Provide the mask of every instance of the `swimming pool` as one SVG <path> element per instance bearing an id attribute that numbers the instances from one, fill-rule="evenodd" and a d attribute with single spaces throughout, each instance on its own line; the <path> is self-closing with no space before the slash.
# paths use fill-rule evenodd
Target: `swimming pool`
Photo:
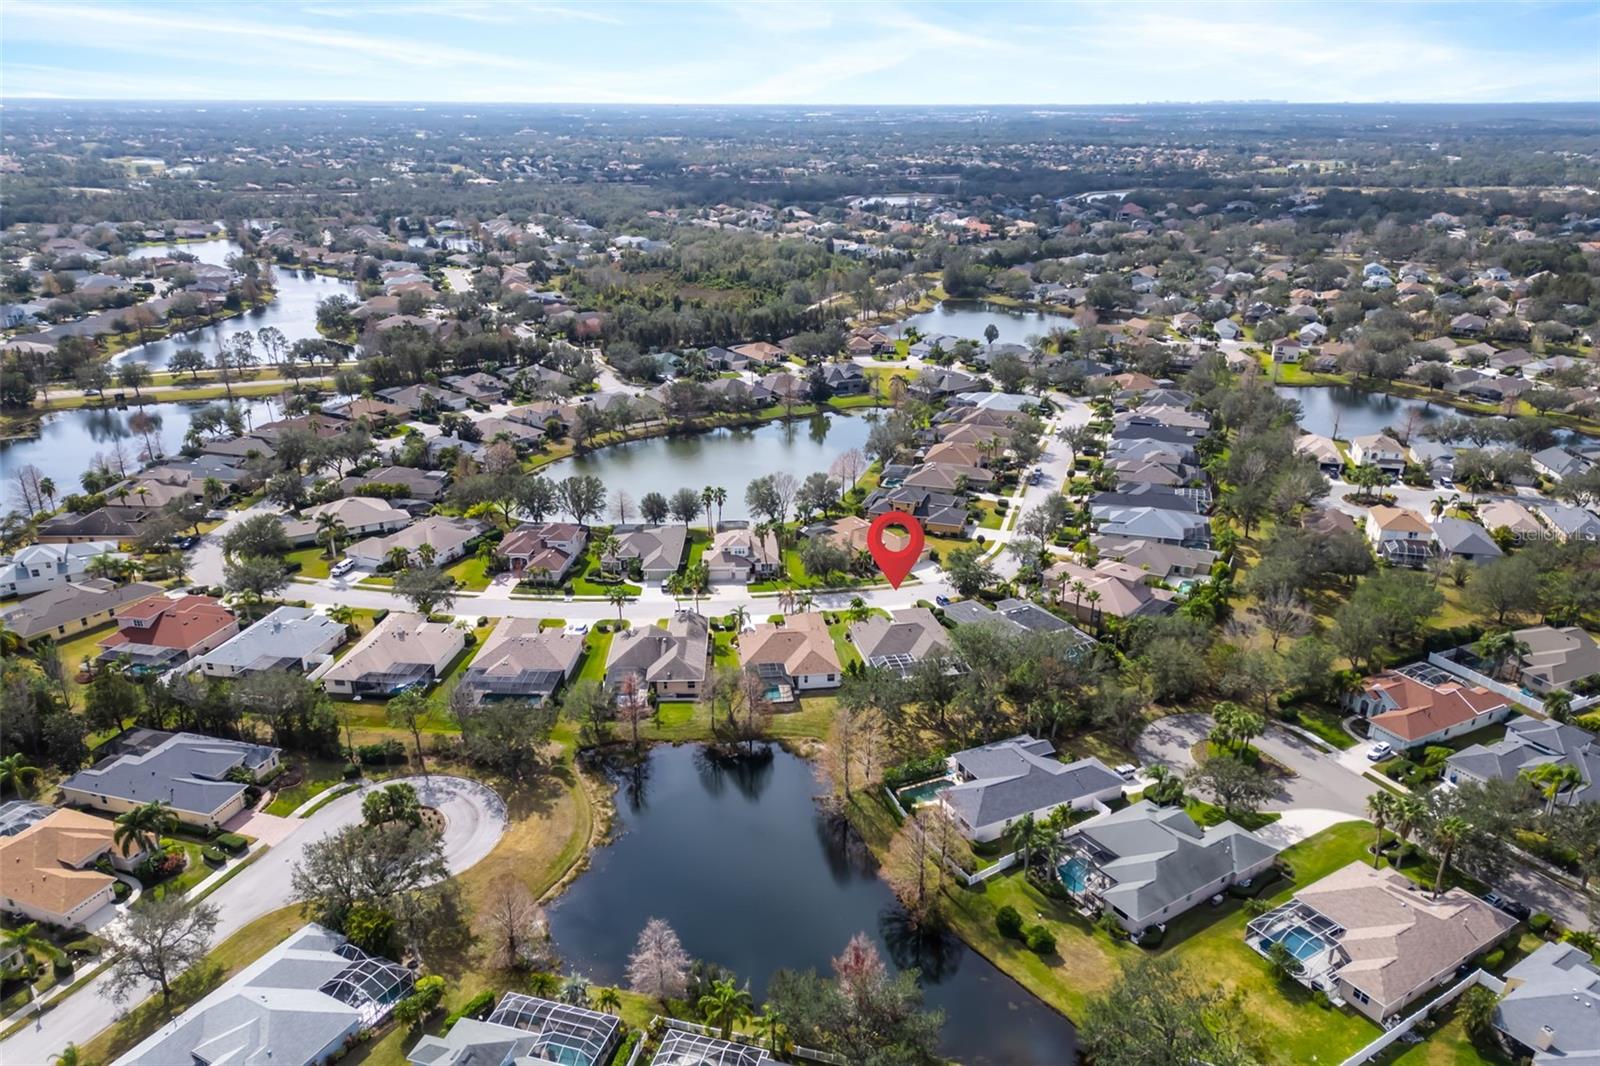
<path id="1" fill-rule="evenodd" d="M 1295 959 L 1303 962 L 1316 955 L 1327 947 L 1327 942 L 1315 934 L 1300 926 L 1293 926 L 1273 936 L 1264 938 L 1262 945 L 1263 952 L 1268 950 L 1273 942 L 1282 943 Z"/>
<path id="2" fill-rule="evenodd" d="M 1064 886 L 1071 892 L 1079 894 L 1085 890 L 1087 882 L 1088 862 L 1081 857 L 1074 857 L 1059 865 L 1058 874 Z"/>
<path id="3" fill-rule="evenodd" d="M 908 810 L 915 805 L 928 801 L 939 793 L 953 784 L 952 778 L 946 776 L 922 782 L 902 788 L 896 794 L 903 808 Z"/>

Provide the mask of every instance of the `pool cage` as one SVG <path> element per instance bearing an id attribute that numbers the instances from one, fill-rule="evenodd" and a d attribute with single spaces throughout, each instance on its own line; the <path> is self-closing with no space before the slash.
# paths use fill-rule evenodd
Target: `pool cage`
<path id="1" fill-rule="evenodd" d="M 1295 976 L 1303 985 L 1324 991 L 1337 1001 L 1337 971 L 1346 960 L 1337 942 L 1345 935 L 1345 928 L 1311 907 L 1294 899 L 1254 919 L 1247 925 L 1246 940 L 1248 945 L 1265 959 L 1274 944 L 1283 944 L 1301 965 L 1301 972 Z"/>
<path id="2" fill-rule="evenodd" d="M 669 1029 L 664 1036 L 658 1049 L 651 1061 L 651 1066 L 761 1066 L 776 1063 L 764 1049 L 678 1029 Z"/>
<path id="3" fill-rule="evenodd" d="M 559 1063 L 563 1066 L 591 1066 L 604 1060 L 617 1040 L 621 1025 L 620 1020 L 612 1015 L 518 993 L 506 993 L 486 1021 L 526 1032 L 536 1038 L 526 1052 L 531 1059 Z"/>
<path id="4" fill-rule="evenodd" d="M 335 949 L 336 953 L 351 961 L 350 965 L 323 984 L 319 991 L 353 1007 L 358 1011 L 364 1025 L 373 1025 L 386 1016 L 392 1006 L 411 992 L 415 979 L 410 970 L 390 960 L 369 955 L 354 945 L 346 942 Z"/>
<path id="5" fill-rule="evenodd" d="M 1064 857 L 1057 867 L 1058 879 L 1079 906 L 1097 914 L 1103 905 L 1101 898 L 1104 892 L 1116 886 L 1116 881 L 1103 872 L 1103 867 L 1116 860 L 1118 856 L 1081 834 L 1072 834 L 1066 838 Z"/>

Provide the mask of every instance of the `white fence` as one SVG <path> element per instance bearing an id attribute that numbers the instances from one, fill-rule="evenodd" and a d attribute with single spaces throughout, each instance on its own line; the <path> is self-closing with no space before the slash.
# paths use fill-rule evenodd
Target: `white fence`
<path id="1" fill-rule="evenodd" d="M 1417 1024 L 1435 1010 L 1448 1005 L 1472 987 L 1480 984 L 1498 995 L 1504 990 L 1505 982 L 1481 969 L 1478 969 L 1412 1014 L 1408 1016 L 1363 1048 L 1344 1060 L 1342 1066 L 1358 1066 L 1371 1060 L 1380 1053 L 1412 1031 Z"/>
<path id="2" fill-rule="evenodd" d="M 1517 687 L 1505 684 L 1448 657 L 1442 653 L 1429 653 L 1428 662 L 1436 667 L 1464 680 L 1494 692 L 1541 715 L 1545 714 L 1543 700 Z M 1574 696 L 1571 707 L 1574 714 L 1600 702 L 1600 694 L 1585 696 Z"/>

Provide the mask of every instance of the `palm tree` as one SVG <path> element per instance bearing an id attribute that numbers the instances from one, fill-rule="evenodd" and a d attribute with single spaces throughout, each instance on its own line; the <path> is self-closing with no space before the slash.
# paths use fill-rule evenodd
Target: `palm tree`
<path id="1" fill-rule="evenodd" d="M 1505 673 L 1507 666 L 1514 663 L 1520 667 L 1522 658 L 1528 654 L 1530 649 L 1526 643 L 1518 638 L 1513 631 L 1507 630 L 1483 636 L 1472 648 L 1480 657 L 1495 662 L 1494 673 L 1499 676 Z"/>
<path id="2" fill-rule="evenodd" d="M 422 567 L 427 568 L 432 567 L 437 557 L 437 550 L 431 543 L 422 543 L 416 550 L 416 554 Z"/>
<path id="3" fill-rule="evenodd" d="M 1566 723 L 1571 720 L 1573 697 L 1571 692 L 1564 689 L 1557 689 L 1548 693 L 1543 699 L 1543 707 L 1547 717 L 1559 723 Z"/>
<path id="4" fill-rule="evenodd" d="M 600 560 L 602 570 L 608 570 L 612 567 L 620 567 L 621 560 L 619 556 L 621 548 L 621 541 L 613 534 L 608 533 L 599 540 L 596 546 L 596 556 Z"/>
<path id="5" fill-rule="evenodd" d="M 1401 845 L 1397 855 L 1398 860 L 1403 861 L 1413 835 L 1422 823 L 1427 809 L 1415 795 L 1395 795 L 1391 815 L 1395 833 Z M 1401 862 L 1395 862 L 1397 868 Z"/>
<path id="6" fill-rule="evenodd" d="M 681 600 L 685 591 L 685 579 L 682 573 L 673 573 L 666 579 L 666 591 L 674 597 L 676 606 L 681 608 Z"/>
<path id="7" fill-rule="evenodd" d="M 150 801 L 116 816 L 113 843 L 125 854 L 157 849 L 162 835 L 169 835 L 176 829 L 178 821 L 173 811 L 160 801 Z"/>
<path id="8" fill-rule="evenodd" d="M 1395 796 L 1385 789 L 1379 789 L 1367 798 L 1367 811 L 1376 828 L 1377 834 L 1373 851 L 1373 863 L 1375 869 L 1379 866 L 1384 832 L 1386 826 L 1395 814 Z"/>
<path id="9" fill-rule="evenodd" d="M 1475 1040 L 1483 1040 L 1494 1032 L 1494 1020 L 1498 1006 L 1498 999 L 1491 990 L 1481 985 L 1474 985 L 1461 996 L 1457 1006 L 1457 1012 L 1468 1035 Z"/>
<path id="10" fill-rule="evenodd" d="M 80 1050 L 75 1043 L 69 1043 L 57 1056 L 54 1061 L 54 1066 L 82 1066 L 83 1061 Z"/>
<path id="11" fill-rule="evenodd" d="M 730 613 L 730 617 L 736 634 L 742 632 L 745 626 L 749 621 L 750 617 L 750 613 L 747 607 L 741 603 L 734 608 Z"/>
<path id="12" fill-rule="evenodd" d="M 337 556 L 340 543 L 348 536 L 349 529 L 338 516 L 325 511 L 317 517 L 317 540 L 325 542 L 328 558 L 332 559 Z"/>
<path id="13" fill-rule="evenodd" d="M 24 790 L 36 780 L 41 772 L 39 768 L 28 762 L 27 757 L 19 752 L 0 758 L 0 795 L 8 788 L 14 788 L 19 796 L 24 796 Z"/>
<path id="14" fill-rule="evenodd" d="M 51 478 L 46 477 L 39 480 L 37 488 L 39 494 L 47 499 L 50 509 L 54 511 L 54 501 L 57 491 L 57 487 Z"/>
<path id="15" fill-rule="evenodd" d="M 40 953 L 53 960 L 63 957 L 63 953 L 47 938 L 38 934 L 39 922 L 30 922 L 11 929 L 0 930 L 0 955 L 8 955 L 15 951 L 26 953 Z"/>
<path id="16" fill-rule="evenodd" d="M 9 655 L 19 655 L 28 644 L 18 631 L 12 628 L 4 617 L 0 617 L 0 654 Z"/>
<path id="17" fill-rule="evenodd" d="M 1091 609 L 1091 625 L 1098 631 L 1100 624 L 1100 615 L 1097 605 L 1102 597 L 1098 590 L 1091 589 L 1086 593 L 1085 598 L 1089 604 Z"/>
<path id="18" fill-rule="evenodd" d="M 720 486 L 712 487 L 712 498 L 717 508 L 717 524 L 720 526 L 722 520 L 723 508 L 726 502 L 728 495 L 727 490 Z"/>
<path id="19" fill-rule="evenodd" d="M 528 986 L 530 993 L 536 997 L 548 999 L 557 994 L 562 985 L 562 980 L 557 974 L 546 972 L 537 972 L 529 976 Z"/>
<path id="20" fill-rule="evenodd" d="M 807 613 L 815 603 L 815 596 L 809 591 L 802 591 L 796 601 L 801 613 Z"/>
<path id="21" fill-rule="evenodd" d="M 1024 816 L 1011 826 L 1010 837 L 1016 851 L 1021 853 L 1024 877 L 1029 872 L 1032 856 L 1035 851 L 1048 849 L 1055 832 L 1043 823 L 1036 820 L 1031 813 Z"/>
<path id="22" fill-rule="evenodd" d="M 394 571 L 404 569 L 408 566 L 410 559 L 410 554 L 404 547 L 396 545 L 386 553 L 386 560 Z"/>
<path id="23" fill-rule="evenodd" d="M 1471 826 L 1465 819 L 1458 816 L 1448 816 L 1435 825 L 1431 834 L 1435 846 L 1439 851 L 1439 863 L 1433 891 L 1436 898 L 1441 894 L 1449 862 L 1455 849 L 1470 830 Z"/>
<path id="24" fill-rule="evenodd" d="M 779 1044 L 783 1039 L 785 1030 L 782 1015 L 768 1002 L 754 1021 L 757 1033 L 765 1039 L 768 1049 L 777 1054 L 781 1050 Z"/>
<path id="25" fill-rule="evenodd" d="M 586 1004 L 589 1000 L 590 984 L 588 979 L 578 974 L 571 974 L 561 980 L 560 995 L 561 1001 L 570 1005 L 579 1006 Z"/>
<path id="26" fill-rule="evenodd" d="M 608 1013 L 620 1013 L 621 1005 L 621 999 L 618 990 L 613 987 L 607 986 L 592 990 L 591 999 L 594 1009 Z"/>
<path id="27" fill-rule="evenodd" d="M 629 598 L 624 588 L 619 585 L 609 587 L 606 595 L 608 602 L 617 607 L 618 622 L 623 621 L 623 609 Z"/>
<path id="28" fill-rule="evenodd" d="M 701 996 L 697 1005 L 702 1016 L 709 1025 L 717 1026 L 721 1039 L 728 1039 L 734 1024 L 749 1017 L 751 1013 L 752 998 L 748 988 L 736 987 L 730 978 L 713 981 L 711 991 Z"/>
<path id="29" fill-rule="evenodd" d="M 862 622 L 870 615 L 870 610 L 861 596 L 857 595 L 852 598 L 849 605 L 848 613 L 851 620 L 855 622 Z"/>
<path id="30" fill-rule="evenodd" d="M 1545 815 L 1547 819 L 1552 813 L 1559 794 L 1569 788 L 1583 783 L 1583 774 L 1576 766 L 1565 763 L 1545 763 L 1535 768 L 1523 770 L 1519 775 L 1520 779 L 1532 786 L 1544 796 L 1546 801 Z"/>
<path id="31" fill-rule="evenodd" d="M 694 609 L 698 612 L 698 603 L 701 596 L 709 592 L 710 582 L 709 568 L 702 562 L 697 562 L 687 567 L 684 574 L 685 587 L 693 599 Z"/>
<path id="32" fill-rule="evenodd" d="M 714 536 L 716 531 L 712 518 L 712 506 L 715 500 L 715 488 L 708 486 L 701 491 L 700 499 L 706 515 L 708 527 L 708 536 Z"/>

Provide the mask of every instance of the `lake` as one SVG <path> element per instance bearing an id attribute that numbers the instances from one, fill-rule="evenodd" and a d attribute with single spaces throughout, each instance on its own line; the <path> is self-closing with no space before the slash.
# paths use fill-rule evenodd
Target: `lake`
<path id="1" fill-rule="evenodd" d="M 127 422 L 140 409 L 130 406 L 127 410 L 79 408 L 46 416 L 37 439 L 0 441 L 0 481 L 9 493 L 9 480 L 22 466 L 31 464 L 56 483 L 58 493 L 81 492 L 80 476 L 91 467 L 95 453 L 108 453 L 119 439 L 126 446 L 130 470 L 140 467 L 137 457 L 145 445 L 142 436 L 133 433 Z M 146 404 L 144 411 L 161 419 L 161 427 L 153 434 L 168 456 L 177 454 L 195 411 L 207 403 Z M 281 417 L 274 399 L 239 401 L 248 427 Z"/>
<path id="2" fill-rule="evenodd" d="M 819 788 L 809 763 L 780 749 L 752 760 L 715 760 L 703 746 L 656 747 L 638 770 L 618 772 L 616 840 L 592 854 L 589 867 L 548 910 L 552 936 L 567 965 L 601 983 L 624 984 L 627 958 L 648 918 L 661 917 L 674 928 L 690 955 L 713 961 L 748 979 L 758 1006 L 773 971 L 783 968 L 830 973 L 830 963 L 855 933 L 865 931 L 875 939 L 886 961 L 922 972 L 927 1006 L 946 1013 L 942 1052 L 968 1065 L 1061 1066 L 1075 1062 L 1076 1036 L 1072 1024 L 953 937 L 920 949 L 908 945 L 896 900 L 859 844 L 847 843 L 820 818 L 813 800 Z"/>
<path id="3" fill-rule="evenodd" d="M 1301 426 L 1307 432 L 1348 440 L 1354 437 L 1382 432 L 1404 432 L 1408 421 L 1416 418 L 1418 426 L 1455 412 L 1447 406 L 1344 386 L 1306 387 L 1279 386 L 1275 390 L 1279 396 L 1299 402 L 1302 409 Z"/>
<path id="4" fill-rule="evenodd" d="M 884 330 L 895 336 L 903 335 L 908 328 L 915 328 L 921 335 L 944 334 L 983 342 L 987 326 L 994 325 L 998 331 L 997 342 L 1023 344 L 1031 336 L 1044 336 L 1054 327 L 1068 328 L 1072 320 L 1070 316 L 1058 313 L 1015 310 L 977 301 L 947 301 L 941 302 L 930 311 L 913 315 Z"/>
<path id="5" fill-rule="evenodd" d="M 619 491 L 627 492 L 636 506 L 644 495 L 655 490 L 669 497 L 678 489 L 720 486 L 729 492 L 721 516 L 728 519 L 749 519 L 743 496 L 749 482 L 765 474 L 787 471 L 801 481 L 812 472 L 827 472 L 835 460 L 849 449 L 863 447 L 873 423 L 870 417 L 823 413 L 812 417 L 748 428 L 725 428 L 707 432 L 654 438 L 609 446 L 546 466 L 545 474 L 555 480 L 576 474 L 594 474 L 605 483 L 611 502 Z"/>
<path id="6" fill-rule="evenodd" d="M 166 366 L 173 353 L 183 347 L 197 347 L 210 359 L 230 337 L 242 331 L 274 326 L 290 341 L 319 338 L 315 325 L 316 304 L 339 292 L 356 300 L 356 287 L 353 282 L 279 266 L 274 266 L 275 299 L 263 307 L 219 322 L 215 325 L 131 348 L 116 356 L 112 362 L 141 361 L 157 368 Z M 243 251 L 235 241 L 220 239 L 169 246 L 142 246 L 129 253 L 132 258 L 160 257 L 182 252 L 196 256 L 201 262 L 224 266 L 228 256 Z"/>

